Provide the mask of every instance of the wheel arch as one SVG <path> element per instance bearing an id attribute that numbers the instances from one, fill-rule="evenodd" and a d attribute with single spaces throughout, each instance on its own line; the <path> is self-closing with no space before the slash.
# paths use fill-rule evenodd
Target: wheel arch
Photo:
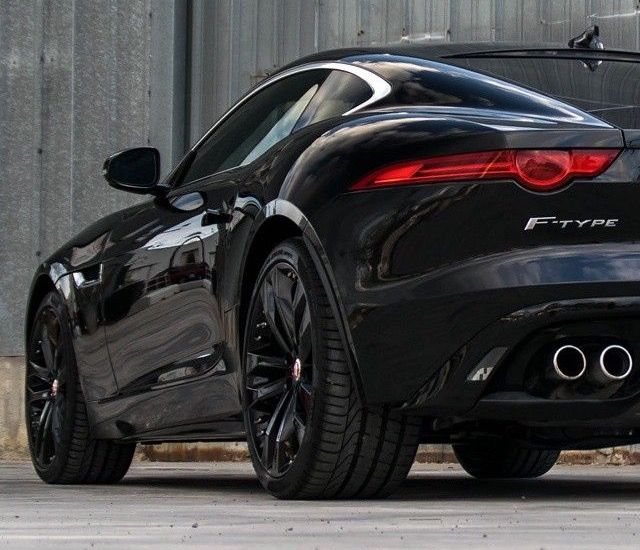
<path id="1" fill-rule="evenodd" d="M 266 205 L 256 219 L 254 232 L 245 257 L 240 290 L 238 325 L 239 344 L 241 349 L 243 344 L 247 312 L 256 279 L 263 264 L 269 254 L 278 243 L 290 238 L 301 237 L 313 260 L 314 264 L 327 291 L 332 309 L 336 316 L 349 357 L 349 367 L 353 375 L 360 398 L 364 401 L 363 386 L 353 343 L 349 329 L 347 319 L 327 257 L 318 235 L 304 214 L 292 203 L 283 199 L 275 199 Z"/>

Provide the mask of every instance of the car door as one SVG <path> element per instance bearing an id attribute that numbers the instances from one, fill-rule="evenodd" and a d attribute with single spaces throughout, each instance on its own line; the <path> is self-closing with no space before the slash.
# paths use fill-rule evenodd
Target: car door
<path id="1" fill-rule="evenodd" d="M 219 225 L 203 219 L 207 205 L 220 208 L 233 200 L 235 189 L 233 184 L 219 188 L 215 194 L 206 195 L 195 191 L 147 203 L 112 232 L 106 259 L 103 263 L 103 311 L 107 344 L 119 392 L 124 393 L 146 389 L 156 384 L 203 372 L 213 367 L 219 358 L 221 332 L 212 273 L 219 241 Z"/>
<path id="2" fill-rule="evenodd" d="M 227 225 L 243 214 L 234 211 L 238 190 L 244 182 L 254 177 L 254 170 L 263 155 L 277 143 L 288 136 L 330 72 L 317 70 L 305 72 L 274 83 L 250 97 L 233 111 L 188 155 L 171 183 L 173 187 L 167 196 L 142 205 L 112 233 L 103 265 L 103 306 L 107 344 L 120 393 L 124 394 L 156 388 L 160 385 L 185 381 L 209 372 L 213 374 L 226 372 L 223 318 L 224 308 L 218 294 L 219 269 L 224 260 Z"/>

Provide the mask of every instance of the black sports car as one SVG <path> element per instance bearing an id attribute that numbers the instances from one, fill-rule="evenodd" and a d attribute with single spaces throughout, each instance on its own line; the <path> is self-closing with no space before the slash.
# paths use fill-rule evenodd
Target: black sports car
<path id="1" fill-rule="evenodd" d="M 281 498 L 371 497 L 389 494 L 406 478 L 420 442 L 451 443 L 463 467 L 476 477 L 536 477 L 551 469 L 561 449 L 583 449 L 640 442 L 640 371 L 633 368 L 640 349 L 640 219 L 635 204 L 640 196 L 640 54 L 622 51 L 510 44 L 447 44 L 341 50 L 312 55 L 280 70 L 253 89 L 219 120 L 162 182 L 158 151 L 148 147 L 124 150 L 105 161 L 105 177 L 114 188 L 152 196 L 150 200 L 106 217 L 76 236 L 39 267 L 32 285 L 27 314 L 27 424 L 34 466 L 42 479 L 52 483 L 116 482 L 126 474 L 136 443 L 247 440 L 257 474 L 268 491 Z"/>

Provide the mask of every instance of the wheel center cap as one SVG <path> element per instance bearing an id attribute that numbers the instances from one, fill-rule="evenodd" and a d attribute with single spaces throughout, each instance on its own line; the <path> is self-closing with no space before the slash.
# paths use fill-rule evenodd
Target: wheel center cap
<path id="1" fill-rule="evenodd" d="M 298 382 L 300 380 L 301 374 L 302 366 L 301 362 L 299 358 L 296 358 L 291 368 L 291 375 L 294 382 Z"/>
<path id="2" fill-rule="evenodd" d="M 51 389 L 51 395 L 54 397 L 56 397 L 59 389 L 59 384 L 58 379 L 55 379 L 52 384 Z"/>

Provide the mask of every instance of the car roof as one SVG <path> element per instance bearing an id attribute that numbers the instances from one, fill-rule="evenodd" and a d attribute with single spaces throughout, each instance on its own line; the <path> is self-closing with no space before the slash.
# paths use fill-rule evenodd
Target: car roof
<path id="1" fill-rule="evenodd" d="M 568 49 L 566 44 L 558 43 L 547 43 L 497 42 L 466 42 L 458 43 L 440 42 L 414 43 L 406 42 L 386 45 L 343 48 L 323 51 L 306 56 L 291 63 L 281 69 L 284 70 L 311 62 L 330 61 L 345 61 L 353 57 L 386 55 L 412 57 L 420 59 L 435 60 L 451 56 L 468 54 L 507 51 L 512 51 Z"/>

